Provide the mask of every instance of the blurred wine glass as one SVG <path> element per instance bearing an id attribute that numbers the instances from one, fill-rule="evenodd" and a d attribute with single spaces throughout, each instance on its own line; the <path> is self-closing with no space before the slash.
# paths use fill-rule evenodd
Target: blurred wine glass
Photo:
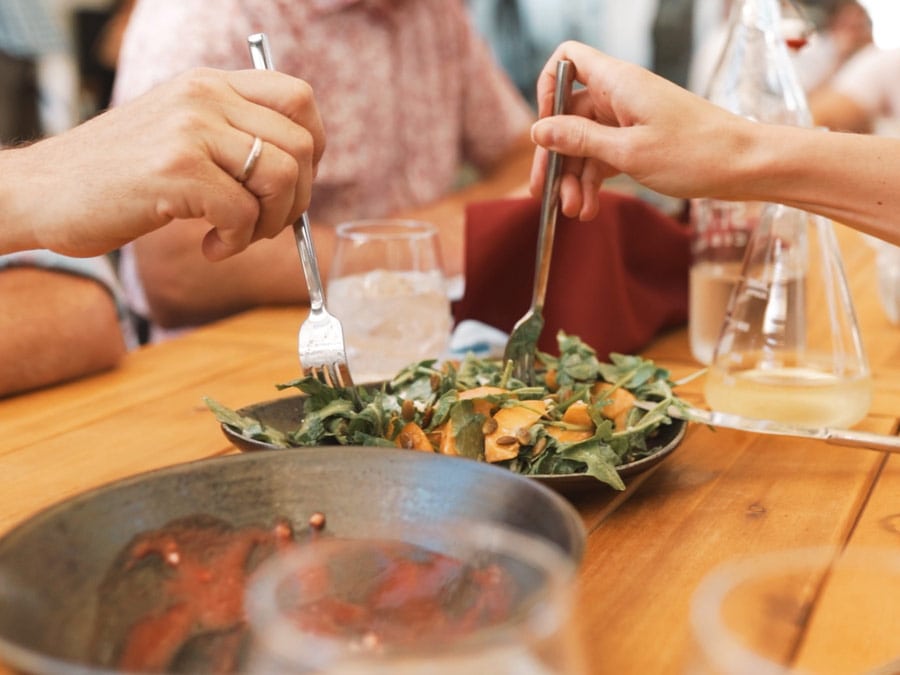
<path id="1" fill-rule="evenodd" d="M 455 521 L 440 523 L 373 524 L 365 536 L 356 538 L 323 537 L 267 560 L 255 573 L 248 588 L 246 607 L 253 637 L 248 664 L 252 672 L 262 675 L 289 673 L 320 673 L 348 675 L 448 675 L 462 673 L 491 673 L 495 675 L 579 675 L 583 672 L 574 631 L 568 628 L 575 563 L 549 542 L 499 524 Z"/>
<path id="2" fill-rule="evenodd" d="M 843 550 L 827 546 L 774 551 L 725 562 L 704 577 L 694 594 L 691 609 L 693 648 L 686 671 L 692 675 L 870 675 L 900 672 L 900 553 L 896 547 L 860 547 Z"/>

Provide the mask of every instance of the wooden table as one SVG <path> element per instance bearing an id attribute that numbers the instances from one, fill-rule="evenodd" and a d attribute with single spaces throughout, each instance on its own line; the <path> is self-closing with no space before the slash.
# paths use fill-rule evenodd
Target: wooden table
<path id="1" fill-rule="evenodd" d="M 680 673 L 691 642 L 687 620 L 691 595 L 701 578 L 720 562 L 736 556 L 795 546 L 827 544 L 900 546 L 900 458 L 876 451 L 830 446 L 817 442 L 692 427 L 681 447 L 654 470 L 631 480 L 622 494 L 603 488 L 574 500 L 589 535 L 577 591 L 576 621 L 592 673 Z M 0 401 L 0 534 L 50 504 L 108 481 L 176 463 L 235 452 L 200 399 L 207 394 L 234 408 L 282 395 L 273 386 L 297 375 L 296 332 L 305 310 L 298 308 L 262 308 L 225 320 L 175 340 L 132 353 L 115 372 Z M 900 398 L 900 328 L 890 325 L 878 303 L 872 252 L 854 233 L 841 233 L 846 266 L 875 380 L 874 405 L 859 428 L 889 434 L 897 432 Z M 680 377 L 698 368 L 690 358 L 684 329 L 660 337 L 644 353 Z M 700 402 L 701 382 L 695 382 L 682 392 Z"/>

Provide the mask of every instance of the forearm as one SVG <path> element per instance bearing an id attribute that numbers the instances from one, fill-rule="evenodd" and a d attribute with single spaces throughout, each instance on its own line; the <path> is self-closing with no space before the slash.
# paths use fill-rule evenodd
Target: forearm
<path id="1" fill-rule="evenodd" d="M 735 175 L 729 177 L 735 191 L 728 198 L 781 202 L 823 215 L 872 235 L 900 244 L 900 224 L 895 216 L 900 210 L 900 192 L 896 187 L 896 178 L 900 176 L 900 139 L 752 124 L 753 140 L 743 158 L 732 165 L 736 167 Z"/>
<path id="2" fill-rule="evenodd" d="M 872 129 L 872 117 L 868 111 L 852 98 L 827 86 L 825 86 L 809 95 L 809 105 L 815 124 L 824 127 L 837 131 L 848 131 L 862 133 L 869 133 Z"/>
<path id="3" fill-rule="evenodd" d="M 136 153 L 122 161 L 113 157 L 107 162 L 107 154 L 100 154 L 97 149 L 108 142 L 120 152 L 126 152 L 122 138 L 107 139 L 94 137 L 92 129 L 110 129 L 101 115 L 64 133 L 48 137 L 30 145 L 0 151 L 0 253 L 39 249 L 45 249 L 73 257 L 92 257 L 115 249 L 148 227 L 148 220 L 162 225 L 162 219 L 153 214 L 153 204 L 136 194 L 133 185 L 147 186 L 151 180 L 134 167 L 153 161 Z"/>
<path id="4" fill-rule="evenodd" d="M 24 267 L 6 269 L 0 272 L 0 296 L 2 303 L 0 316 L 0 396 L 25 391 L 112 368 L 120 361 L 126 350 L 113 299 L 104 287 L 92 280 L 64 273 Z"/>
<path id="5" fill-rule="evenodd" d="M 200 253 L 199 243 L 208 226 L 204 221 L 181 221 L 143 237 L 135 242 L 134 247 L 138 270 L 149 304 L 153 321 L 166 328 L 200 325 L 252 307 L 268 304 L 306 304 L 309 299 L 292 230 L 288 228 L 272 239 L 259 241 L 236 256 L 217 262 L 210 262 Z M 324 276 L 333 250 L 333 235 L 329 226 L 313 226 L 313 237 Z"/>
<path id="6" fill-rule="evenodd" d="M 474 182 L 430 204 L 406 210 L 394 215 L 422 220 L 436 224 L 439 230 L 442 251 L 446 272 L 450 276 L 463 274 L 465 210 L 467 204 L 485 200 L 527 194 L 529 175 L 535 147 L 528 135 L 521 138 L 502 161 Z"/>
<path id="7" fill-rule="evenodd" d="M 46 195 L 41 195 L 40 176 L 41 167 L 32 162 L 32 152 L 26 147 L 0 150 L 0 230 L 0 254 L 31 249 L 42 248 L 35 234 L 34 226 L 37 220 L 36 207 L 45 201 Z"/>
<path id="8" fill-rule="evenodd" d="M 448 200 L 454 200 L 463 205 L 477 201 L 500 198 L 506 195 L 527 192 L 531 166 L 534 156 L 535 146 L 530 137 L 530 132 L 525 132 L 514 144 L 500 161 L 481 175 L 478 180 L 447 197 Z"/>

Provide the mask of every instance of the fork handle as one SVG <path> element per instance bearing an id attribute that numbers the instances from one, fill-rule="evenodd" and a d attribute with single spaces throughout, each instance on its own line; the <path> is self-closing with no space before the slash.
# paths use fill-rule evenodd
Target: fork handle
<path id="1" fill-rule="evenodd" d="M 266 34 L 262 33 L 256 33 L 248 36 L 248 46 L 250 53 L 252 63 L 254 68 L 260 70 L 275 70 Z"/>
<path id="2" fill-rule="evenodd" d="M 304 212 L 301 216 L 293 225 L 296 242 L 307 283 L 310 300 L 310 313 L 316 313 L 324 309 L 324 292 L 316 256 L 311 235 L 308 215 Z"/>
<path id="3" fill-rule="evenodd" d="M 535 311 L 542 311 L 549 279 L 550 265 L 558 209 L 562 156 L 551 150 L 548 155 L 548 164 L 545 177 L 540 215 L 539 241 L 535 272 L 535 279 L 531 308 Z M 571 85 L 570 79 L 571 61 L 561 59 L 557 64 L 553 109 L 553 115 L 564 114 L 567 102 L 567 95 Z"/>
<path id="4" fill-rule="evenodd" d="M 294 222 L 293 229 L 297 246 L 307 283 L 310 299 L 310 312 L 319 313 L 324 307 L 324 293 L 314 247 L 311 235 L 311 228 L 308 216 L 305 211 L 298 220 Z M 267 37 L 264 33 L 256 33 L 248 37 L 248 45 L 252 63 L 255 69 L 264 70 L 275 70 Z"/>

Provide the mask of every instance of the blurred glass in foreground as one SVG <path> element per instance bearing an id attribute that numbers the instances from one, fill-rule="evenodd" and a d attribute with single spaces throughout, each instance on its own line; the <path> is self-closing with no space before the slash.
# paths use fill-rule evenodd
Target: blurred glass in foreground
<path id="1" fill-rule="evenodd" d="M 462 523 L 376 525 L 366 538 L 323 537 L 267 561 L 254 575 L 245 601 L 253 637 L 248 670 L 265 675 L 288 673 L 367 674 L 431 674 L 484 673 L 518 675 L 580 675 L 580 652 L 568 623 L 575 564 L 551 543 L 496 524 Z"/>
<path id="2" fill-rule="evenodd" d="M 698 586 L 693 599 L 690 618 L 694 649 L 684 672 L 693 675 L 874 675 L 900 672 L 900 552 L 900 548 L 861 548 L 845 551 L 825 547 L 774 552 L 728 562 L 712 571 Z"/>

